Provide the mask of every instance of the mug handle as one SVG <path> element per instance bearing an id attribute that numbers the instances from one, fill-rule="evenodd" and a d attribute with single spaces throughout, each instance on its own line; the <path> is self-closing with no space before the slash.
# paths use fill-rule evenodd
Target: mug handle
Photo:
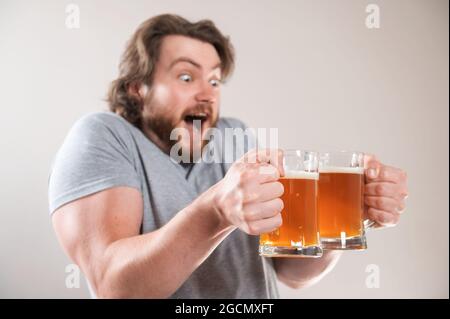
<path id="1" fill-rule="evenodd" d="M 375 229 L 377 227 L 375 227 L 377 223 L 376 222 L 369 219 L 367 219 L 363 221 L 364 229 L 367 230 L 371 229 Z"/>

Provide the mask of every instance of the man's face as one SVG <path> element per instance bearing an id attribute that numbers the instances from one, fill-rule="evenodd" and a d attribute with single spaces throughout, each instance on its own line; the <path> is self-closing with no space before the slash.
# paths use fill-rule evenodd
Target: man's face
<path id="1" fill-rule="evenodd" d="M 220 59 L 215 49 L 211 44 L 195 39 L 178 35 L 170 35 L 163 38 L 160 50 L 160 56 L 155 68 L 153 82 L 148 93 L 141 89 L 141 94 L 145 95 L 143 111 L 143 132 L 164 151 L 169 152 L 171 147 L 179 141 L 183 151 L 192 155 L 194 149 L 201 150 L 205 143 L 203 139 L 206 129 L 215 126 L 219 115 L 220 83 L 221 78 Z M 185 137 L 180 140 L 170 140 L 170 132 L 176 128 L 185 128 L 189 133 L 189 137 Z M 197 140 L 193 142 L 194 120 L 201 125 Z"/>

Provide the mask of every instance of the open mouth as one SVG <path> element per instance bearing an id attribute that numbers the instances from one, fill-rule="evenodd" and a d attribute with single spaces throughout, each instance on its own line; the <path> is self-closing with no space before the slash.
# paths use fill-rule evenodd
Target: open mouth
<path id="1" fill-rule="evenodd" d="M 189 114 L 184 117 L 184 120 L 187 124 L 192 125 L 194 124 L 194 121 L 201 121 L 199 122 L 195 122 L 195 124 L 201 124 L 203 127 L 203 124 L 207 121 L 209 116 L 207 113 L 203 112 L 199 112 L 197 113 Z"/>

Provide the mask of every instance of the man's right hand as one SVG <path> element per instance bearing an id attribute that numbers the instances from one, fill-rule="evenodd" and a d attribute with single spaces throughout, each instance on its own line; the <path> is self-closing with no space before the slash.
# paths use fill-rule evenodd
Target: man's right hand
<path id="1" fill-rule="evenodd" d="M 187 279 L 231 231 L 233 227 L 237 227 L 250 234 L 257 234 L 275 229 L 281 224 L 282 201 L 278 198 L 283 192 L 283 186 L 277 181 L 281 172 L 277 167 L 279 152 L 270 157 L 264 153 L 250 152 L 233 165 L 223 179 L 178 213 L 163 226 L 145 234 L 140 234 L 143 212 L 143 201 L 141 193 L 136 189 L 129 187 L 115 187 L 92 194 L 63 205 L 53 215 L 53 223 L 58 237 L 67 254 L 80 266 L 98 297 L 111 298 L 165 298 L 171 296 Z M 212 207 L 219 214 L 211 214 Z"/>
<path id="2" fill-rule="evenodd" d="M 263 150 L 254 150 L 250 151 L 232 165 L 223 179 L 211 189 L 214 193 L 213 197 L 214 207 L 222 220 L 228 225 L 237 227 L 246 233 L 252 235 L 256 235 L 272 231 L 281 226 L 282 222 L 281 213 L 284 204 L 280 198 L 284 191 L 283 185 L 277 180 L 284 174 L 282 162 L 282 150 Z"/>

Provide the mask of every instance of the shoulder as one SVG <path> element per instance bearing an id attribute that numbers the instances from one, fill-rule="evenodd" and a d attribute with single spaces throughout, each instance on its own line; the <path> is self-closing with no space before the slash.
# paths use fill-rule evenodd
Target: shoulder
<path id="1" fill-rule="evenodd" d="M 105 111 L 103 112 L 98 112 L 90 113 L 85 115 L 75 122 L 73 128 L 94 129 L 107 129 L 105 128 L 120 130 L 127 129 L 131 124 L 124 119 L 118 115 L 111 112 Z"/>
<path id="2" fill-rule="evenodd" d="M 119 137 L 123 138 L 127 138 L 133 128 L 132 124 L 128 123 L 125 119 L 114 113 L 105 111 L 106 112 L 96 112 L 87 114 L 77 120 L 69 131 L 68 138 L 96 140 L 115 138 Z"/>

